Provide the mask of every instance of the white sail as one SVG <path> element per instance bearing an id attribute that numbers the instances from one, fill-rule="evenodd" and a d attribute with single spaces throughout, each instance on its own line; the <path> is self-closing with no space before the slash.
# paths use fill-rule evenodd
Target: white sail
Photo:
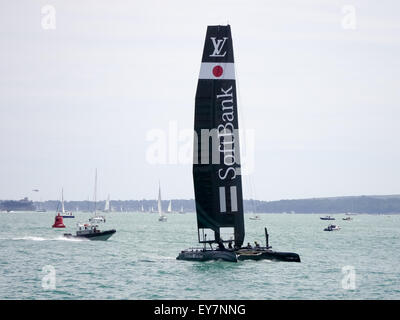
<path id="1" fill-rule="evenodd" d="M 158 211 L 160 216 L 163 216 L 162 212 L 161 197 L 161 189 L 159 184 L 158 202 Z"/>
<path id="2" fill-rule="evenodd" d="M 95 170 L 95 177 L 94 194 L 94 206 L 95 204 L 94 213 L 96 217 L 97 209 L 97 167 Z"/>
<path id="3" fill-rule="evenodd" d="M 62 202 L 61 200 L 62 206 L 62 212 L 64 215 L 65 211 L 64 204 L 63 191 L 63 187 L 62 189 Z"/>
<path id="4" fill-rule="evenodd" d="M 94 212 L 94 216 L 88 220 L 91 222 L 97 223 L 101 222 L 105 222 L 106 221 L 104 216 L 98 216 L 97 213 L 97 167 L 95 170 L 95 177 L 94 194 L 94 206 L 95 204 Z"/>
<path id="5" fill-rule="evenodd" d="M 167 211 L 168 213 L 172 213 L 172 201 L 170 200 Z"/>
<path id="6" fill-rule="evenodd" d="M 110 197 L 108 194 L 108 197 L 105 203 L 104 212 L 109 212 L 110 210 Z"/>
<path id="7" fill-rule="evenodd" d="M 159 184 L 158 204 L 159 220 L 160 221 L 164 222 L 168 220 L 167 219 L 165 215 L 164 215 L 162 211 L 161 198 L 161 188 Z"/>

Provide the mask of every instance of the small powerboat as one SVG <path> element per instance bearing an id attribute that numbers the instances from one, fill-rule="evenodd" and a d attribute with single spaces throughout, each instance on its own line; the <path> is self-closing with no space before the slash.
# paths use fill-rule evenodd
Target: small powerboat
<path id="1" fill-rule="evenodd" d="M 352 218 L 348 216 L 349 217 L 345 217 L 341 219 L 343 220 L 348 221 L 354 220 Z"/>
<path id="2" fill-rule="evenodd" d="M 260 220 L 260 217 L 257 215 L 254 216 L 249 218 L 251 220 Z"/>
<path id="3" fill-rule="evenodd" d="M 103 222 L 105 223 L 106 221 L 105 216 L 95 216 L 90 218 L 89 217 L 89 221 L 92 223 L 99 223 Z"/>
<path id="4" fill-rule="evenodd" d="M 335 218 L 330 216 L 326 216 L 324 217 L 320 217 L 321 220 L 335 220 Z"/>
<path id="5" fill-rule="evenodd" d="M 337 231 L 341 229 L 340 226 L 338 226 L 330 224 L 327 228 L 324 229 L 324 231 Z"/>
<path id="6" fill-rule="evenodd" d="M 91 240 L 100 240 L 104 241 L 109 239 L 116 231 L 115 229 L 100 231 L 97 224 L 93 224 L 87 223 L 85 224 L 78 224 L 78 230 L 76 231 L 76 235 L 72 235 L 71 233 L 65 233 L 63 237 L 70 238 L 86 239 Z"/>

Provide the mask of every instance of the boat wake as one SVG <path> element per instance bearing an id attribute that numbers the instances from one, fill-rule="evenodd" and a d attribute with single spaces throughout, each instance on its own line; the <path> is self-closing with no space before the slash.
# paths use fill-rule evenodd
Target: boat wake
<path id="1" fill-rule="evenodd" d="M 48 238 L 33 236 L 25 236 L 23 237 L 4 238 L 1 238 L 1 240 L 13 240 L 18 241 L 18 240 L 37 241 L 80 241 L 87 241 L 89 240 L 85 239 L 67 238 L 63 236 L 59 236 L 55 238 Z"/>

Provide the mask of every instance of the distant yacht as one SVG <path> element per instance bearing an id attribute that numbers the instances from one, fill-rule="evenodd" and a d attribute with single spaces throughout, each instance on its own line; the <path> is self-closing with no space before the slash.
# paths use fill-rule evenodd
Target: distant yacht
<path id="1" fill-rule="evenodd" d="M 72 212 L 69 212 L 65 211 L 64 205 L 63 188 L 62 189 L 62 198 L 61 203 L 62 209 L 61 216 L 64 218 L 74 218 L 74 216 Z"/>
<path id="2" fill-rule="evenodd" d="M 349 217 L 345 217 L 341 219 L 343 220 L 348 221 L 354 220 L 352 218 L 348 216 Z"/>
<path id="3" fill-rule="evenodd" d="M 158 202 L 158 207 L 159 219 L 157 219 L 161 222 L 165 222 L 167 221 L 167 217 L 163 214 L 162 210 L 161 197 L 161 188 L 159 184 Z"/>
<path id="4" fill-rule="evenodd" d="M 326 216 L 324 217 L 320 217 L 321 220 L 335 220 L 335 218 L 330 216 Z"/>
<path id="5" fill-rule="evenodd" d="M 261 220 L 260 216 L 256 215 L 249 218 L 251 220 Z"/>
<path id="6" fill-rule="evenodd" d="M 36 212 L 46 212 L 46 208 L 45 210 L 42 206 L 42 201 L 40 198 L 40 201 L 37 207 Z"/>
<path id="7" fill-rule="evenodd" d="M 167 211 L 167 213 L 172 213 L 172 201 L 170 200 Z"/>
<path id="8" fill-rule="evenodd" d="M 184 214 L 185 213 L 182 205 L 181 208 L 179 212 L 180 214 Z"/>
<path id="9" fill-rule="evenodd" d="M 111 210 L 110 209 L 110 197 L 109 194 L 105 203 L 105 208 L 104 206 L 103 212 L 108 212 L 108 214 Z"/>
<path id="10" fill-rule="evenodd" d="M 324 229 L 324 231 L 337 231 L 341 229 L 340 226 L 330 224 L 327 228 Z"/>
<path id="11" fill-rule="evenodd" d="M 95 174 L 95 178 L 94 195 L 94 207 L 95 205 L 94 212 L 94 216 L 89 219 L 90 222 L 97 223 L 102 222 L 106 222 L 106 220 L 104 216 L 97 215 L 97 170 L 96 168 Z"/>

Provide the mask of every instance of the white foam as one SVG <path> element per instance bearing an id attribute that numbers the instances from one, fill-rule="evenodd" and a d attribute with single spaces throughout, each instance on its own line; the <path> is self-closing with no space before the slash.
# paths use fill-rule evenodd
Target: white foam
<path id="1" fill-rule="evenodd" d="M 34 236 L 29 236 L 10 238 L 1 238 L 1 240 L 19 240 L 38 241 L 85 241 L 88 239 L 69 238 L 67 238 L 61 235 L 55 238 L 46 238 Z"/>

